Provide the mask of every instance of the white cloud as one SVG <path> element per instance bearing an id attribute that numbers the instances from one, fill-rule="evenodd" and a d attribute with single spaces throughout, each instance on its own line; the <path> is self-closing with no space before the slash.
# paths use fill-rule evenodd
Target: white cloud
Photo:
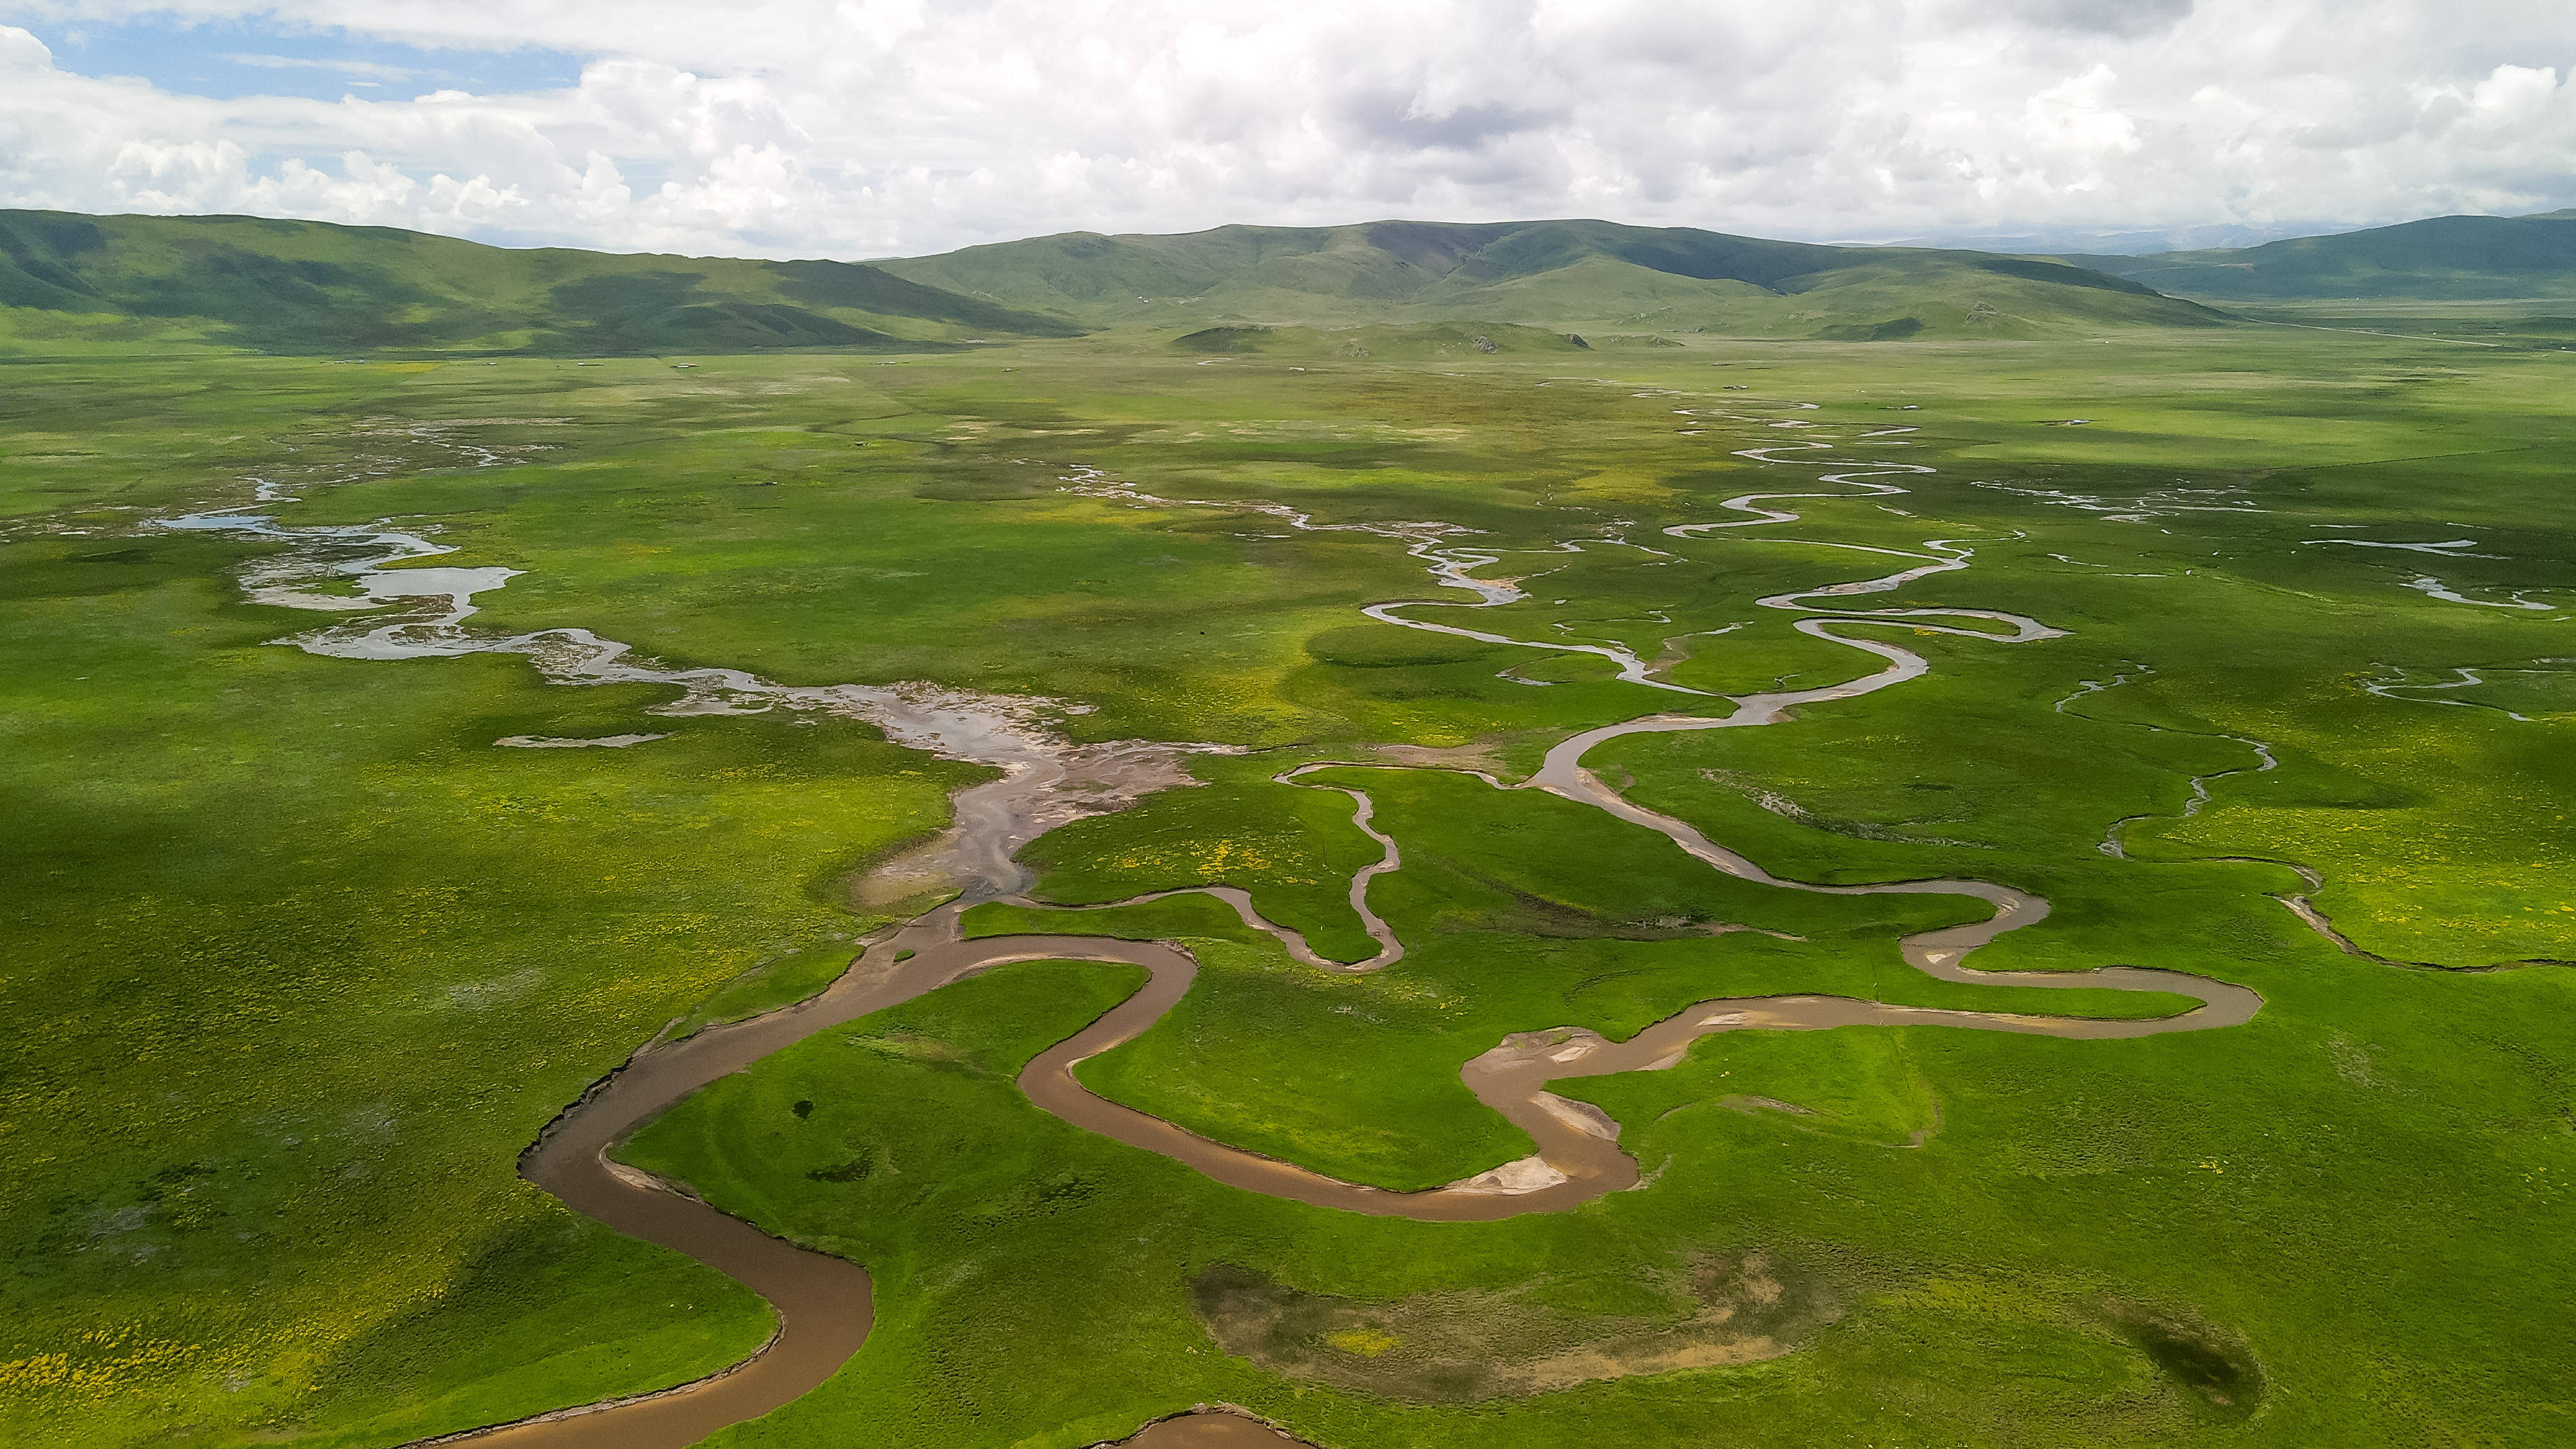
<path id="1" fill-rule="evenodd" d="M 14 27 L 0 26 L 0 73 L 49 71 L 52 67 L 52 52 L 29 31 Z"/>
<path id="2" fill-rule="evenodd" d="M 1580 214 L 1771 235 L 1831 237 L 2393 220 L 2454 210 L 2536 210 L 2576 203 L 2576 33 L 2555 0 L 1733 0 L 1694 4 L 1625 0 L 1261 0 L 1219 7 L 1182 0 L 749 0 L 714 7 L 663 0 L 450 0 L 444 3 L 0 0 L 29 30 L 0 26 L 0 203 L 94 210 L 249 211 L 616 248 L 852 256 L 918 252 L 1058 230 L 1182 230 L 1232 221 L 1315 223 L 1398 215 L 1483 219 Z M 553 48 L 587 58 L 576 86 L 538 93 L 214 100 L 74 73 L 37 37 L 61 22 L 179 25 L 229 19 L 331 35 L 344 74 L 398 76 L 402 68 L 365 59 L 370 40 L 455 49 Z"/>
<path id="3" fill-rule="evenodd" d="M 285 70 L 320 70 L 345 75 L 367 76 L 379 80 L 400 80 L 412 78 L 417 72 L 410 68 L 354 59 L 291 56 L 256 53 L 227 53 L 218 58 L 230 63 L 260 69 Z"/>

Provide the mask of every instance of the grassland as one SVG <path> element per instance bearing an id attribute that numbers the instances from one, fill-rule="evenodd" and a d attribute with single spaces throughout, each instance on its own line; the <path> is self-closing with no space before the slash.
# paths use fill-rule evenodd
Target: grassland
<path id="1" fill-rule="evenodd" d="M 1210 741 L 1200 785 L 1041 838 L 1039 896 L 1068 904 L 1221 881 L 1344 960 L 1370 949 L 1342 890 L 1375 850 L 1332 785 L 1366 788 L 1406 860 L 1370 897 L 1410 950 L 1374 977 L 1316 974 L 1203 898 L 1080 914 L 983 907 L 973 926 L 1181 937 L 1203 961 L 1199 986 L 1159 1028 L 1082 1068 L 1092 1088 L 1240 1145 L 1390 1188 L 1447 1182 L 1526 1151 L 1455 1075 L 1506 1032 L 1573 1024 L 1620 1036 L 1703 997 L 1770 991 L 2105 1015 L 2167 1008 L 2133 998 L 1941 985 L 1904 967 L 1893 938 L 1961 915 L 1955 899 L 1811 896 L 1716 877 L 1647 831 L 1421 763 L 1521 776 L 1567 732 L 1705 701 L 1619 682 L 1600 657 L 1480 643 L 1365 620 L 1361 604 L 1445 595 L 1385 536 L 1301 530 L 1226 502 L 1284 503 L 1322 523 L 1457 523 L 1528 596 L 1498 609 L 1406 611 L 1523 639 L 1617 643 L 1712 692 L 1831 681 L 1871 667 L 1754 601 L 1895 566 L 1847 547 L 1977 551 L 1890 602 L 2029 612 L 2068 634 L 2027 646 L 1882 630 L 1932 660 L 1928 677 L 1771 727 L 1623 740 L 1591 761 L 1612 783 L 1792 878 L 1849 882 L 1966 874 L 2044 893 L 2054 913 L 1977 955 L 1987 967 L 2168 966 L 2254 986 L 2266 1009 L 2244 1028 L 2110 1043 L 1922 1030 L 1726 1036 L 1673 1070 L 1566 1085 L 1616 1116 L 1653 1184 L 1568 1213 L 1473 1227 L 1365 1220 L 1239 1194 L 1040 1114 L 1011 1086 L 1016 1066 L 1134 989 L 1125 966 L 1014 965 L 808 1041 L 687 1101 L 626 1153 L 772 1230 L 864 1261 L 878 1277 L 879 1331 L 828 1386 L 721 1443 L 1088 1445 L 1201 1399 L 1246 1403 L 1321 1445 L 2563 1443 L 2576 1113 L 2568 970 L 2509 962 L 2576 959 L 2568 824 L 2576 566 L 2560 472 L 2571 419 L 2563 355 L 2352 332 L 2231 327 L 2072 341 L 1773 343 L 1674 334 L 1675 345 L 1369 358 L 1198 352 L 1145 332 L 945 354 L 491 360 L 22 361 L 10 365 L 0 503 L 10 915 L 3 1211 L 16 1252 L 0 1346 L 0 1436 L 86 1445 L 378 1444 L 675 1380 L 731 1360 L 768 1331 L 760 1306 L 709 1273 L 583 1226 L 510 1172 L 542 1122 L 666 1023 L 792 996 L 880 921 L 851 907 L 848 877 L 933 827 L 971 774 L 842 722 L 649 716 L 669 690 L 549 688 L 510 658 L 357 662 L 268 646 L 317 616 L 243 603 L 230 575 L 259 545 L 151 532 L 145 519 L 283 490 L 291 524 L 400 520 L 520 577 L 482 598 L 478 628 L 587 627 L 663 658 L 806 684 L 914 680 L 1080 702 L 1079 738 Z M 1925 464 L 1901 496 L 1783 503 L 1800 521 L 1669 539 L 1741 493 L 1819 492 L 1824 459 Z M 497 737 L 670 733 L 626 750 L 496 751 Z M 1783 1305 L 1757 1335 L 1705 1326 L 1757 1283 Z M 2377 957 L 2347 954 L 2273 898 L 2297 893 Z M 1066 492 L 1082 468 L 1191 507 Z M 1640 1344 L 1679 1334 L 1702 1356 L 1672 1368 Z M 2475 544 L 2432 554 L 2320 540 Z"/>

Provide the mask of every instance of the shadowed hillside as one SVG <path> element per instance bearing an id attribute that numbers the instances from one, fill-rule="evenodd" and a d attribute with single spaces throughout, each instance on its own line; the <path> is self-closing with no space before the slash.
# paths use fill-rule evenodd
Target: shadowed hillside
<path id="1" fill-rule="evenodd" d="M 608 254 L 564 249 L 504 249 L 395 229 L 233 217 L 90 217 L 56 212 L 0 211 L 0 346 L 55 351 L 65 345 L 206 342 L 281 352 L 402 350 L 603 355 L 670 352 L 741 352 L 792 348 L 891 349 L 960 342 L 989 333 L 1062 336 L 1080 328 L 957 295 L 866 265 Z"/>
<path id="2" fill-rule="evenodd" d="M 2170 253 L 2138 257 L 2078 256 L 2067 260 L 2164 290 L 2228 300 L 2380 299 L 2472 300 L 2576 296 L 2576 210 L 2527 217 L 2449 216 L 2337 235 L 2291 239 L 2244 249 Z"/>
<path id="3" fill-rule="evenodd" d="M 880 263 L 889 272 L 1012 307 L 1043 311 L 1092 325 L 1331 324 L 1473 318 L 1554 328 L 1585 325 L 1850 340 L 1915 336 L 2002 337 L 2060 336 L 2125 325 L 2210 325 L 2217 315 L 2135 283 L 2060 261 L 1923 249 L 1829 246 L 1745 238 L 1686 228 L 1651 229 L 1593 220 L 1480 224 L 1389 222 L 1326 228 L 1229 227 L 1174 236 L 1067 234 Z"/>

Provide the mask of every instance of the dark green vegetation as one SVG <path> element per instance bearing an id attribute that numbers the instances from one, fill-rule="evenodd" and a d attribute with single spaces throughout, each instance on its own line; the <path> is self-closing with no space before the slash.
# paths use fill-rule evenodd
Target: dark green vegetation
<path id="1" fill-rule="evenodd" d="M 1083 322 L 1173 326 L 1230 322 L 1327 324 L 1471 317 L 1555 327 L 1568 322 L 1747 335 L 1885 340 L 1915 335 L 1997 338 L 2064 336 L 2102 327 L 2207 325 L 2217 316 L 2137 283 L 2062 261 L 1923 249 L 1829 246 L 1762 240 L 1685 228 L 1638 228 L 1596 220 L 1478 224 L 1387 222 L 1324 228 L 1229 226 L 1181 236 L 1065 234 L 882 263 L 886 270 L 952 291 Z"/>
<path id="2" fill-rule="evenodd" d="M 2576 1024 L 2567 969 L 2443 970 L 2576 955 L 2571 848 L 2576 572 L 2562 475 L 2575 393 L 2560 355 L 2336 332 L 2228 327 L 2076 342 L 1680 343 L 1401 360 L 1176 349 L 1165 335 L 1019 343 L 972 353 L 649 360 L 18 362 L 0 406 L 9 1019 L 0 1208 L 15 1255 L 0 1343 L 0 1439 L 85 1445 L 377 1444 L 702 1373 L 760 1340 L 764 1315 L 710 1274 L 587 1229 L 511 1176 L 512 1158 L 552 1113 L 672 1018 L 724 1016 L 809 989 L 876 919 L 851 910 L 850 874 L 940 820 L 940 796 L 973 776 L 834 721 L 646 715 L 667 690 L 545 688 L 515 659 L 347 662 L 266 645 L 320 616 L 243 604 L 228 571 L 259 546 L 151 532 L 140 521 L 284 486 L 288 524 L 402 519 L 519 578 L 481 598 L 477 627 L 586 626 L 674 662 L 735 665 L 798 684 L 912 679 L 1083 702 L 1079 736 L 1225 742 L 1189 788 L 1040 839 L 1041 894 L 1066 903 L 1224 881 L 1345 960 L 1370 950 L 1342 890 L 1374 851 L 1337 786 L 1367 790 L 1406 861 L 1371 893 L 1411 952 L 1373 977 L 1317 974 L 1201 896 L 1082 914 L 983 908 L 972 926 L 1182 937 L 1203 961 L 1198 986 L 1159 1028 L 1081 1068 L 1093 1089 L 1316 1169 L 1399 1188 L 1452 1180 L 1527 1150 L 1456 1078 L 1504 1033 L 1568 1024 L 1619 1035 L 1715 995 L 1814 991 L 1983 1010 L 2160 1013 L 2157 998 L 1937 984 L 1897 959 L 1895 936 L 1963 915 L 1955 898 L 1829 897 L 1744 886 L 1599 813 L 1417 764 L 1521 775 L 1570 730 L 1708 702 L 1616 682 L 1607 661 L 1373 624 L 1361 603 L 1443 596 L 1396 541 L 1213 507 L 1152 508 L 1062 491 L 1078 465 L 1167 498 L 1285 502 L 1325 523 L 1456 522 L 1529 597 L 1497 610 L 1410 609 L 1520 639 L 1623 643 L 1687 686 L 1737 692 L 1853 677 L 1877 661 L 1799 634 L 1757 598 L 1891 571 L 1930 538 L 1977 549 L 1889 602 L 2030 612 L 2069 634 L 2019 647 L 1872 625 L 1932 661 L 1928 677 L 1768 728 L 1630 739 L 1593 757 L 1605 779 L 1791 877 L 1852 882 L 1968 874 L 2046 893 L 2053 915 L 1978 954 L 1981 967 L 2169 966 L 2253 985 L 2266 1009 L 2231 1031 L 2086 1043 L 1929 1028 L 1714 1037 L 1671 1070 L 1563 1084 L 1613 1115 L 1653 1183 L 1565 1214 L 1462 1227 L 1355 1218 L 1242 1194 L 1040 1114 L 1011 1085 L 1017 1065 L 1135 989 L 1131 967 L 1012 965 L 806 1042 L 688 1101 L 627 1151 L 733 1211 L 876 1270 L 881 1330 L 830 1385 L 720 1443 L 1084 1446 L 1203 1399 L 1244 1402 L 1325 1446 L 2558 1444 L 2569 1440 Z M 1799 439 L 1836 439 L 1818 458 L 1929 464 L 1900 497 L 1790 502 L 1801 522 L 1666 538 L 1741 493 L 1824 491 Z M 2341 952 L 2272 898 L 2306 888 L 2274 860 L 2320 871 L 2316 905 L 2386 966 Z M 500 736 L 671 732 L 629 750 L 496 751 Z M 2475 542 L 2442 555 L 2311 541 Z"/>
<path id="3" fill-rule="evenodd" d="M 561 249 L 504 249 L 395 229 L 238 217 L 94 217 L 55 212 L 0 211 L 0 353 L 57 353 L 104 343 L 156 345 L 208 342 L 275 352 L 321 354 L 392 349 L 585 356 L 803 348 L 920 350 L 921 344 L 999 334 L 1071 335 L 1077 328 L 904 280 L 875 267 L 828 261 L 779 262 L 609 254 Z"/>
<path id="4" fill-rule="evenodd" d="M 2528 217 L 2448 216 L 2336 235 L 2282 240 L 2250 248 L 2168 253 L 2137 257 L 2075 256 L 2065 260 L 2165 291 L 2226 301 L 2420 299 L 2448 301 L 2549 298 L 2576 299 L 2576 214 L 2561 212 Z"/>
<path id="5" fill-rule="evenodd" d="M 1437 323 L 1402 326 L 1363 326 L 1330 330 L 1260 325 L 1224 325 L 1202 329 L 1173 339 L 1170 345 L 1176 350 L 1204 354 L 1305 358 L 1417 360 L 1474 354 L 1523 353 L 1578 353 L 1590 348 L 1581 336 L 1512 324 Z"/>

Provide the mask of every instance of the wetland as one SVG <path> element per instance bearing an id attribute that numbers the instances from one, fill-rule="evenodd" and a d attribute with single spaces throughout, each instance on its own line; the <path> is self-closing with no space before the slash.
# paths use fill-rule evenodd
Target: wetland
<path id="1" fill-rule="evenodd" d="M 2567 1181 L 2576 1168 L 2564 690 L 2576 644 L 2563 358 L 2360 334 L 2209 329 L 2082 342 L 1755 343 L 1694 336 L 1649 352 L 1455 358 L 1195 357 L 1113 334 L 958 354 L 449 362 L 12 363 L 4 521 L 16 935 L 7 1120 L 16 1241 L 0 1425 L 68 1443 L 682 1445 L 1684 1442 L 1721 1420 L 1736 1444 L 2550 1442 L 2566 1424 Z"/>

